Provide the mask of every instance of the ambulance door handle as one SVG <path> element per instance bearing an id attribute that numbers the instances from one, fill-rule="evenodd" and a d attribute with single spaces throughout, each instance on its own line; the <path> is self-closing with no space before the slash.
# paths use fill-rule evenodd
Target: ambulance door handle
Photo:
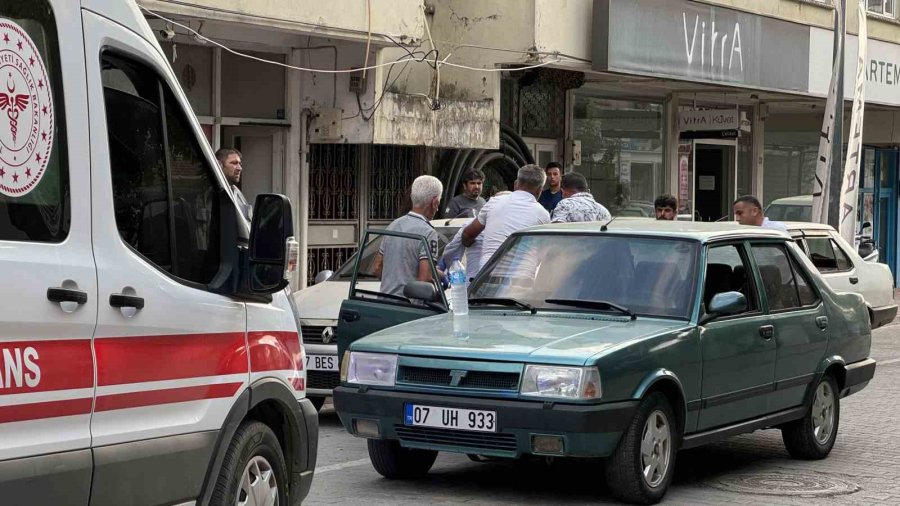
<path id="1" fill-rule="evenodd" d="M 110 294 L 109 301 L 110 306 L 118 308 L 127 308 L 142 309 L 144 306 L 144 299 L 141 297 L 123 294 Z"/>
<path id="2" fill-rule="evenodd" d="M 85 304 L 88 299 L 87 293 L 76 289 L 57 287 L 52 287 L 47 289 L 47 299 L 52 302 L 58 303 L 67 302 L 73 302 L 79 305 Z"/>

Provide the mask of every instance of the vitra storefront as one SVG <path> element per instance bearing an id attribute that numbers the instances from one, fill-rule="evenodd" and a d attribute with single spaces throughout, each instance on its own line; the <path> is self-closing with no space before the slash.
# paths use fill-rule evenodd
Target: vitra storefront
<path id="1" fill-rule="evenodd" d="M 592 74 L 584 87 L 575 92 L 577 106 L 579 94 L 659 104 L 659 189 L 679 197 L 680 213 L 705 222 L 730 216 L 731 203 L 738 195 L 755 194 L 766 204 L 778 198 L 810 194 L 827 88 L 831 73 L 832 32 L 821 28 L 691 0 L 595 0 L 594 7 Z M 862 219 L 872 221 L 883 253 L 893 267 L 896 261 L 897 170 L 900 133 L 900 45 L 869 40 L 870 62 L 864 141 L 866 145 L 861 196 Z M 574 135 L 582 147 L 581 164 L 602 163 L 611 158 L 584 151 L 587 144 L 610 145 L 614 140 L 578 139 L 578 135 L 606 135 L 602 117 L 591 130 L 577 128 L 579 117 L 576 107 Z M 856 36 L 849 36 L 846 67 L 848 99 L 853 88 L 856 48 Z M 850 105 L 847 101 L 845 135 L 849 128 Z M 619 166 L 619 174 L 635 173 Z M 624 123 L 621 115 L 615 117 L 615 125 Z"/>

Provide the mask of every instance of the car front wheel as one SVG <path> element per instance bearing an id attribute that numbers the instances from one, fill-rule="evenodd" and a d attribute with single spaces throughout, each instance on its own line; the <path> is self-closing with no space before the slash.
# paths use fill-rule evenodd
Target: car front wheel
<path id="1" fill-rule="evenodd" d="M 782 435 L 785 446 L 792 457 L 800 459 L 813 460 L 826 458 L 834 446 L 838 430 L 840 413 L 839 392 L 835 379 L 830 375 L 822 378 L 816 387 L 811 404 L 804 418 L 790 423 L 782 427 Z"/>
<path id="2" fill-rule="evenodd" d="M 378 473 L 389 479 L 410 479 L 423 477 L 429 472 L 435 461 L 438 451 L 410 449 L 401 447 L 398 441 L 390 440 L 369 439 L 367 443 L 370 460 Z"/>
<path id="3" fill-rule="evenodd" d="M 626 502 L 641 504 L 653 504 L 659 502 L 665 494 L 673 476 L 675 456 L 680 435 L 679 429 L 670 403 L 662 393 L 653 393 L 642 400 L 635 416 L 621 439 L 617 448 L 605 463 L 605 471 L 608 487 L 615 497 Z"/>

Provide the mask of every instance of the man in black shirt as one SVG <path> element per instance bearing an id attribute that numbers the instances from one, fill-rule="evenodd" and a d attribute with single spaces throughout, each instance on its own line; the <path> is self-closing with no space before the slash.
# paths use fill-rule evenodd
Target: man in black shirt
<path id="1" fill-rule="evenodd" d="M 484 205 L 486 200 L 480 196 L 483 188 L 483 184 L 485 177 L 484 173 L 478 169 L 473 169 L 464 174 L 463 180 L 463 192 L 451 199 L 449 204 L 445 211 L 444 218 L 468 217 L 475 217 Z"/>

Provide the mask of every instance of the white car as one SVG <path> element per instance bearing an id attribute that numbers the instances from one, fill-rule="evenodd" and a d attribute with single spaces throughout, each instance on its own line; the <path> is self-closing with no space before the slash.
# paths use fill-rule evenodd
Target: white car
<path id="1" fill-rule="evenodd" d="M 894 300 L 894 279 L 889 267 L 884 264 L 866 261 L 830 226 L 825 224 L 802 222 L 786 222 L 789 232 L 799 246 L 810 258 L 818 270 L 833 289 L 859 293 L 865 298 L 868 307 L 873 329 L 892 321 L 896 315 L 898 307 Z"/>
<path id="2" fill-rule="evenodd" d="M 312 286 L 294 293 L 293 298 L 299 313 L 304 346 L 306 351 L 307 389 L 308 397 L 317 409 L 322 406 L 334 387 L 339 385 L 339 361 L 337 355 L 337 346 L 336 331 L 341 304 L 348 296 L 351 279 L 357 256 L 353 256 L 328 277 L 326 270 L 317 277 L 328 278 Z M 439 234 L 441 251 L 461 227 L 468 223 L 472 218 L 431 220 L 431 224 Z M 380 246 L 380 237 L 365 246 L 361 260 L 362 267 L 372 262 Z M 375 279 L 358 281 L 357 288 L 378 291 L 380 282 Z M 361 267 L 359 272 L 371 272 L 371 268 Z"/>

